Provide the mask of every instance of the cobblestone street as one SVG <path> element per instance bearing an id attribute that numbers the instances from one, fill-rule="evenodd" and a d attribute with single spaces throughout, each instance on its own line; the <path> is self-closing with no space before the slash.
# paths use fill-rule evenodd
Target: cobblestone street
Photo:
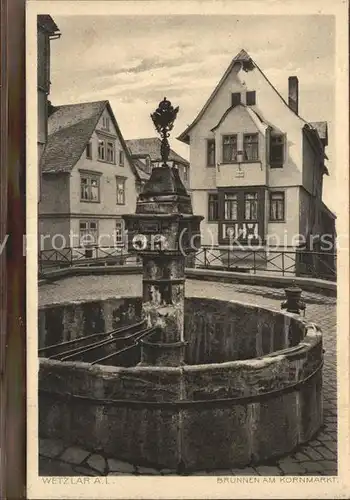
<path id="1" fill-rule="evenodd" d="M 324 376 L 324 425 L 311 442 L 301 447 L 292 454 L 259 466 L 239 469 L 208 471 L 197 471 L 195 475 L 312 475 L 337 475 L 337 412 L 336 357 L 336 298 L 305 292 L 302 296 L 306 303 L 306 319 L 317 324 L 322 329 L 325 353 Z M 117 457 L 105 457 L 74 446 L 68 447 L 58 441 L 41 439 L 40 444 L 39 475 L 75 476 L 84 475 L 90 476 L 99 475 L 169 475 L 175 473 L 165 469 L 161 470 L 120 461 Z M 107 276 L 89 276 L 77 278 L 69 278 L 55 283 L 42 285 L 39 289 L 39 305 L 52 303 L 65 302 L 97 298 L 107 298 L 122 295 L 141 295 L 141 279 L 138 275 L 122 276 Z M 236 284 L 228 284 L 191 280 L 186 281 L 186 296 L 207 297 L 229 300 L 235 300 L 252 304 L 271 307 L 280 310 L 280 304 L 284 297 L 284 289 L 272 289 L 264 287 Z"/>

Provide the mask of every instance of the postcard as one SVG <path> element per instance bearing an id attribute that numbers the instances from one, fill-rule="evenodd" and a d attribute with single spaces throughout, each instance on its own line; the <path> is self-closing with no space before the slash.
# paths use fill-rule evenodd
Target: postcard
<path id="1" fill-rule="evenodd" d="M 28 412 L 27 497 L 36 498 L 349 498 L 349 285 L 348 45 L 347 2 L 281 1 L 27 1 L 27 220 Z"/>

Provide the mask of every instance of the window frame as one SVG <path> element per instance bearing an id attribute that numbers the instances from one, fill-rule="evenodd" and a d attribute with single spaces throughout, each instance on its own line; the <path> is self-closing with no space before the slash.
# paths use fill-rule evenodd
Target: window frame
<path id="1" fill-rule="evenodd" d="M 257 191 L 247 191 L 243 193 L 243 206 L 244 220 L 245 222 L 250 221 L 257 222 L 258 220 L 258 211 L 259 207 L 258 204 L 259 200 L 258 193 Z M 250 202 L 249 205 L 249 209 L 250 213 L 252 210 L 252 206 L 256 206 L 255 207 L 255 217 L 253 217 L 249 216 L 248 219 L 246 215 L 247 213 L 247 202 Z M 253 195 L 254 197 L 250 199 L 248 199 L 248 197 Z M 251 203 L 252 202 L 254 202 L 254 205 Z"/>
<path id="2" fill-rule="evenodd" d="M 110 131 L 110 120 L 108 116 L 103 116 L 102 119 L 102 129 L 108 131 Z"/>
<path id="3" fill-rule="evenodd" d="M 116 219 L 115 224 L 115 237 L 114 242 L 117 247 L 124 247 L 124 241 L 125 225 L 123 219 Z M 120 224 L 120 240 L 117 239 L 117 230 L 118 232 L 117 225 Z"/>
<path id="4" fill-rule="evenodd" d="M 99 229 L 98 220 L 96 219 L 79 219 L 79 247 L 83 248 L 91 246 L 97 245 L 98 241 Z M 91 224 L 96 224 L 96 227 L 93 231 L 96 235 L 94 243 L 90 243 L 86 245 L 82 245 L 81 243 L 82 237 L 81 230 L 82 232 L 81 224 L 87 224 L 87 226 L 85 234 L 91 234 Z"/>
<path id="5" fill-rule="evenodd" d="M 87 144 L 85 149 L 86 159 L 92 160 L 92 141 L 90 140 Z"/>
<path id="6" fill-rule="evenodd" d="M 188 167 L 187 165 L 183 165 L 183 178 L 184 182 L 188 182 Z"/>
<path id="7" fill-rule="evenodd" d="M 112 136 L 105 136 L 107 137 L 102 136 L 102 133 L 97 133 L 98 146 L 97 151 L 97 161 L 114 165 L 116 164 L 116 139 Z M 113 145 L 113 161 L 108 159 L 108 152 L 109 150 L 108 145 Z M 100 155 L 101 151 L 103 151 L 103 157 Z"/>
<path id="8" fill-rule="evenodd" d="M 106 162 L 111 164 L 115 164 L 115 141 L 114 141 L 110 139 L 106 139 L 105 149 L 106 151 Z M 113 158 L 110 161 L 109 157 L 108 159 L 109 153 L 112 153 L 111 157 Z"/>
<path id="9" fill-rule="evenodd" d="M 219 220 L 219 196 L 217 192 L 210 192 L 208 193 L 207 202 L 207 221 L 210 222 L 218 222 Z M 213 212 L 214 217 L 211 217 L 211 216 Z"/>
<path id="10" fill-rule="evenodd" d="M 238 205 L 239 198 L 237 193 L 233 192 L 225 192 L 224 195 L 224 212 L 223 210 L 224 217 L 223 221 L 237 221 L 239 218 L 239 212 L 238 214 L 239 207 L 239 203 Z M 226 215 L 229 211 L 231 215 L 232 213 L 232 206 L 235 205 L 236 218 L 235 216 L 234 218 L 230 217 L 230 218 L 226 217 Z M 227 209 L 227 207 L 230 207 L 230 210 Z"/>
<path id="11" fill-rule="evenodd" d="M 125 157 L 124 150 L 119 150 L 119 166 L 124 167 L 125 165 Z"/>
<path id="12" fill-rule="evenodd" d="M 281 223 L 285 222 L 286 203 L 285 202 L 286 197 L 285 195 L 285 191 L 270 191 L 269 194 L 269 222 L 277 223 Z M 274 217 L 272 212 L 273 202 L 279 202 L 277 201 L 282 201 L 282 218 L 276 218 Z M 280 195 L 282 199 L 278 200 L 273 200 L 273 195 Z M 277 214 L 278 210 L 276 210 Z"/>
<path id="13" fill-rule="evenodd" d="M 216 166 L 216 143 L 215 138 L 210 138 L 206 140 L 206 158 L 207 162 L 206 166 L 210 168 Z M 209 160 L 210 160 L 211 153 L 213 153 L 213 160 L 212 164 Z M 213 152 L 210 151 L 210 146 L 213 146 Z"/>
<path id="14" fill-rule="evenodd" d="M 99 173 L 88 172 L 80 171 L 80 202 L 87 203 L 100 203 L 101 198 L 100 193 L 101 184 L 100 181 L 101 174 Z M 83 198 L 82 195 L 82 183 L 83 179 L 87 179 L 87 186 L 90 196 L 89 198 Z M 97 195 L 98 193 L 97 199 L 92 199 L 91 194 L 92 192 L 91 187 L 92 189 L 91 181 L 96 179 L 97 183 Z"/>
<path id="15" fill-rule="evenodd" d="M 270 134 L 269 155 L 269 162 L 270 168 L 283 168 L 286 158 L 286 135 L 281 133 L 282 134 Z M 282 149 L 282 161 L 276 160 L 272 160 L 272 155 L 273 145 L 272 143 L 274 138 L 282 138 L 282 142 L 280 145 Z M 276 143 L 274 146 L 276 147 Z"/>
<path id="16" fill-rule="evenodd" d="M 248 106 L 252 106 L 256 105 L 256 91 L 247 91 L 246 94 L 246 105 Z M 253 97 L 253 102 L 249 103 L 249 101 L 248 103 L 249 97 Z"/>
<path id="17" fill-rule="evenodd" d="M 243 136 L 242 152 L 243 156 L 243 160 L 245 163 L 249 163 L 260 162 L 259 139 L 259 135 L 258 131 L 253 133 L 244 133 Z M 256 145 L 257 151 L 257 157 L 248 159 L 246 157 L 246 139 L 247 137 L 251 137 L 253 136 L 257 138 L 256 142 L 247 143 Z"/>
<path id="18" fill-rule="evenodd" d="M 231 106 L 236 106 L 240 104 L 242 104 L 242 93 L 240 92 L 232 92 L 231 95 Z M 238 102 L 234 103 L 234 96 L 239 96 L 239 98 Z"/>
<path id="19" fill-rule="evenodd" d="M 122 206 L 126 204 L 126 177 L 116 176 L 116 205 L 121 206 Z M 123 200 L 122 202 L 118 201 L 119 192 L 118 191 L 118 182 L 122 182 L 123 184 L 123 190 L 122 192 Z"/>
<path id="20" fill-rule="evenodd" d="M 238 155 L 238 134 L 224 134 L 226 135 L 222 135 L 222 163 L 224 164 L 228 164 L 237 163 Z M 234 160 L 231 153 L 231 159 L 229 160 L 225 159 L 225 155 L 224 150 L 225 152 L 225 146 L 232 146 L 234 145 L 235 145 L 235 156 Z M 227 144 L 225 144 L 225 139 L 227 138 L 234 138 L 235 142 Z M 232 147 L 232 153 L 234 150 L 234 148 Z"/>

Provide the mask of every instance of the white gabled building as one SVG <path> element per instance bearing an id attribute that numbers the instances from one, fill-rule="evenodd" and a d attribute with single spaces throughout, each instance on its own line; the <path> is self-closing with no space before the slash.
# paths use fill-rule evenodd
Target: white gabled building
<path id="1" fill-rule="evenodd" d="M 298 236 L 320 235 L 330 228 L 334 232 L 334 216 L 322 202 L 323 175 L 329 173 L 325 164 L 327 157 L 325 151 L 328 141 L 327 122 L 308 123 L 298 113 L 298 78 L 289 76 L 289 94 L 287 103 L 274 87 L 245 50 L 241 50 L 231 63 L 199 114 L 178 139 L 190 146 L 191 184 L 194 214 L 202 214 L 205 218 L 201 225 L 203 245 L 215 244 L 225 248 L 230 244 L 242 248 L 246 245 L 267 249 L 270 244 L 276 248 L 293 249 L 298 245 Z"/>

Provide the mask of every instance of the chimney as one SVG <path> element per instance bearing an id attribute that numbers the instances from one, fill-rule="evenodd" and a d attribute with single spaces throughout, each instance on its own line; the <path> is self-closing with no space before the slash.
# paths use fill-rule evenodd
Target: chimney
<path id="1" fill-rule="evenodd" d="M 299 89 L 299 85 L 298 78 L 295 76 L 290 76 L 288 79 L 288 104 L 290 108 L 294 113 L 298 114 Z"/>
<path id="2" fill-rule="evenodd" d="M 48 100 L 47 104 L 47 108 L 48 116 L 49 118 L 51 115 L 55 110 L 55 106 L 53 106 L 50 100 Z"/>

